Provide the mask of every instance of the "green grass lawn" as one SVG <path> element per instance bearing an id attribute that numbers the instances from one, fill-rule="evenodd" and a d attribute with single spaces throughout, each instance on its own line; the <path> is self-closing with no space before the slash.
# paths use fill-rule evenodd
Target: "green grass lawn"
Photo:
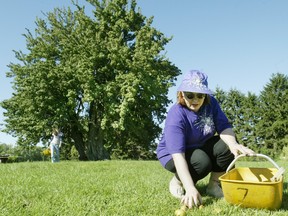
<path id="1" fill-rule="evenodd" d="M 168 187 L 172 174 L 164 170 L 161 166 L 158 161 L 113 161 L 84 162 L 72 161 L 63 161 L 57 164 L 53 164 L 49 162 L 32 162 L 5 164 L 0 164 L 1 175 L 0 196 L 0 216 L 44 215 L 53 216 L 57 215 L 102 216 L 148 215 L 155 216 L 165 216 L 174 215 L 175 210 L 180 208 L 179 200 L 172 197 L 169 192 Z M 288 190 L 287 188 L 288 176 L 285 172 L 284 181 L 284 186 L 282 207 L 276 211 L 243 208 L 228 204 L 224 199 L 218 200 L 208 196 L 205 193 L 205 188 L 208 181 L 208 176 L 196 185 L 203 197 L 204 205 L 204 209 L 192 209 L 188 210 L 187 215 L 277 215 L 288 215 Z M 271 167 L 271 164 L 264 162 L 240 162 L 238 164 L 250 167 Z M 281 166 L 287 167 L 288 163 L 287 161 L 276 162 Z"/>

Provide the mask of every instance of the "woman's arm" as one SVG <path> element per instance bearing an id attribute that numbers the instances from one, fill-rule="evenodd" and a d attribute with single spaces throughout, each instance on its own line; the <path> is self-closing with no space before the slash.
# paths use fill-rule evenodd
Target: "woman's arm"
<path id="1" fill-rule="evenodd" d="M 251 154 L 255 154 L 255 152 L 247 147 L 244 146 L 238 143 L 235 137 L 235 134 L 231 128 L 228 128 L 221 132 L 220 137 L 228 146 L 230 150 L 235 156 L 239 155 L 239 152 L 246 155 Z"/>
<path id="2" fill-rule="evenodd" d="M 202 204 L 202 199 L 200 194 L 196 188 L 195 186 L 192 178 L 189 171 L 187 162 L 185 158 L 185 154 L 183 153 L 174 153 L 176 154 L 172 154 L 172 155 L 177 172 L 178 175 L 183 185 L 185 190 L 185 194 L 181 201 L 184 204 L 190 208 L 191 208 L 195 205 L 196 206 Z"/>

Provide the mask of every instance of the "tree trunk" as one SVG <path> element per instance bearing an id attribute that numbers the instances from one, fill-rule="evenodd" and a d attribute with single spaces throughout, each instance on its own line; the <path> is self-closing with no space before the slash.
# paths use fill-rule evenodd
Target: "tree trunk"
<path id="1" fill-rule="evenodd" d="M 90 109 L 89 118 L 90 116 L 89 127 L 88 137 L 87 148 L 87 155 L 89 160 L 102 160 L 109 159 L 109 156 L 104 146 L 103 139 L 103 135 L 102 130 L 100 125 L 100 121 L 97 120 L 102 118 L 100 118 L 102 111 L 101 113 L 101 109 L 96 109 L 95 104 L 94 102 L 91 102 Z"/>
<path id="2" fill-rule="evenodd" d="M 73 125 L 72 133 L 71 136 L 75 143 L 75 147 L 77 150 L 79 154 L 79 160 L 82 161 L 86 161 L 88 160 L 87 156 L 85 152 L 85 146 L 82 133 L 79 130 L 77 126 L 78 125 Z"/>

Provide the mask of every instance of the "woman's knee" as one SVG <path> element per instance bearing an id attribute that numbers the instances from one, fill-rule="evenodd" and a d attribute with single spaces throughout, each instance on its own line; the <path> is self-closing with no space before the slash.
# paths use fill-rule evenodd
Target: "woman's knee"
<path id="1" fill-rule="evenodd" d="M 212 168 L 212 165 L 210 157 L 202 150 L 200 149 L 196 149 L 191 156 L 190 160 L 190 164 L 194 169 L 197 173 L 197 174 L 201 176 L 205 176 L 208 175 Z"/>
<path id="2" fill-rule="evenodd" d="M 217 170 L 226 170 L 226 169 L 233 160 L 234 158 L 234 156 L 227 145 L 220 139 L 214 146 L 214 150 L 213 148 L 215 159 L 216 157 L 216 164 L 214 165 L 218 166 Z"/>

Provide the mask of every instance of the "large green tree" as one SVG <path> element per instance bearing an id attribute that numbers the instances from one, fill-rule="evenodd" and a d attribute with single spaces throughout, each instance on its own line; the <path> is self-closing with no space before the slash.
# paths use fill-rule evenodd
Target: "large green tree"
<path id="1" fill-rule="evenodd" d="M 141 14 L 135 0 L 88 0 L 93 7 L 92 16 L 86 15 L 85 7 L 73 3 L 76 10 L 55 8 L 53 12 L 47 13 L 45 19 L 37 19 L 35 33 L 28 30 L 25 35 L 28 52 L 15 51 L 15 56 L 21 63 L 10 63 L 7 76 L 13 79 L 14 92 L 12 97 L 2 102 L 1 106 L 5 109 L 6 125 L 5 131 L 17 137 L 20 145 L 34 145 L 40 141 L 48 142 L 53 127 L 60 127 L 64 133 L 66 142 L 74 144 L 79 153 L 81 160 L 99 160 L 107 158 L 112 154 L 119 157 L 125 153 L 125 157 L 138 158 L 148 153 L 161 130 L 159 125 L 163 120 L 169 101 L 167 97 L 168 91 L 181 71 L 165 57 L 164 47 L 172 39 L 166 37 L 159 31 L 152 26 L 153 17 L 147 18 Z"/>

